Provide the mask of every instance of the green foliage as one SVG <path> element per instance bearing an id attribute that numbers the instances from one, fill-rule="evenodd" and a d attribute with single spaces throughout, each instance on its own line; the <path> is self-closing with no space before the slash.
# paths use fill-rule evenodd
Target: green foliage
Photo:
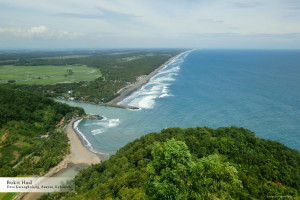
<path id="1" fill-rule="evenodd" d="M 14 196 L 18 193 L 1 193 L 0 196 L 1 200 L 10 200 L 14 199 Z"/>
<path id="2" fill-rule="evenodd" d="M 20 53 L 17 54 L 9 53 L 0 55 L 0 71 L 3 70 L 3 81 L 10 79 L 23 79 L 25 72 L 22 73 L 22 70 L 30 70 L 34 80 L 19 82 L 25 84 L 6 84 L 12 88 L 18 88 L 24 90 L 31 91 L 51 97 L 60 97 L 67 98 L 71 97 L 77 100 L 98 103 L 108 102 L 117 96 L 116 92 L 121 88 L 135 82 L 140 76 L 149 74 L 170 58 L 184 50 L 143 50 L 133 51 L 116 50 L 75 52 L 50 52 Z M 5 66 L 13 61 L 15 66 Z M 35 79 L 36 74 L 43 79 Z M 68 68 L 72 68 L 74 72 L 68 71 Z M 17 72 L 19 73 L 15 73 L 17 68 L 22 69 Z M 73 91 L 71 94 L 68 93 L 69 89 Z M 75 71 L 78 69 L 84 68 L 85 69 Z M 9 72 L 9 70 L 14 70 L 14 72 Z M 90 71 L 95 71 L 92 75 Z M 8 64 L 5 60 L 9 60 Z M 101 72 L 101 77 L 98 76 Z"/>
<path id="3" fill-rule="evenodd" d="M 265 199 L 269 196 L 290 196 L 296 199 L 299 198 L 300 184 L 300 153 L 276 142 L 255 137 L 253 132 L 242 128 L 233 127 L 213 129 L 204 127 L 182 129 L 178 128 L 171 128 L 165 129 L 160 133 L 150 133 L 126 145 L 108 160 L 84 170 L 75 178 L 76 188 L 76 193 L 62 194 L 59 199 L 137 199 L 162 197 L 163 193 L 160 189 L 168 192 L 169 188 L 175 192 L 164 198 L 185 199 Z M 52 199 L 57 194 L 51 194 L 43 199 Z"/>
<path id="4" fill-rule="evenodd" d="M 193 169 L 192 176 L 193 177 L 192 184 L 193 189 L 190 194 L 191 195 L 189 199 L 215 199 L 216 197 L 219 199 L 233 199 L 235 195 L 234 192 L 240 192 L 242 188 L 242 184 L 238 177 L 238 173 L 237 169 L 228 162 L 224 162 L 221 156 L 217 154 L 213 154 L 206 157 L 201 158 L 197 163 Z"/>
<path id="5" fill-rule="evenodd" d="M 146 190 L 147 197 L 150 199 L 187 199 L 189 195 L 190 189 L 192 183 L 191 176 L 192 168 L 194 164 L 191 159 L 192 158 L 187 146 L 184 142 L 178 141 L 178 142 L 173 139 L 167 141 L 165 145 L 155 144 L 151 152 L 153 160 L 147 167 L 148 178 L 146 182 L 147 183 Z"/>
<path id="6" fill-rule="evenodd" d="M 99 69 L 92 68 L 85 65 L 45 65 L 35 66 L 17 65 L 19 66 L 11 65 L 0 66 L 0 83 L 4 83 L 9 82 L 7 83 L 27 84 L 50 85 L 52 84 L 68 82 L 68 83 L 84 81 L 92 81 L 101 76 L 101 73 Z"/>
<path id="7" fill-rule="evenodd" d="M 153 161 L 147 166 L 147 171 L 148 177 L 146 181 L 146 189 L 147 199 L 212 199 L 216 197 L 223 199 L 231 199 L 230 192 L 235 191 L 242 187 L 241 181 L 238 178 L 238 173 L 235 167 L 231 166 L 228 162 L 224 162 L 218 154 L 213 154 L 203 158 L 191 160 L 193 159 L 185 143 L 181 141 L 177 141 L 173 138 L 167 141 L 164 145 L 156 144 L 153 148 L 151 153 L 153 157 Z"/>
<path id="8" fill-rule="evenodd" d="M 60 130 L 55 129 L 57 123 L 65 116 L 66 121 L 71 116 L 76 114 L 80 115 L 84 114 L 84 110 L 80 108 L 73 108 L 64 104 L 57 103 L 50 99 L 34 94 L 17 89 L 15 90 L 0 86 L 0 157 L 0 176 L 5 176 L 30 175 L 35 174 L 39 175 L 43 174 L 51 167 L 57 164 L 69 152 L 69 148 L 67 136 Z M 48 138 L 40 138 L 41 135 L 48 135 Z"/>

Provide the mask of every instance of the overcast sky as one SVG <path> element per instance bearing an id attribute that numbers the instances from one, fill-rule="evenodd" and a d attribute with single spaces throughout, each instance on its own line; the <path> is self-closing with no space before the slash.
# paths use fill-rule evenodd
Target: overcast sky
<path id="1" fill-rule="evenodd" d="M 128 48 L 171 47 L 200 48 L 243 48 L 300 49 L 300 0 L 180 0 L 0 0 L 0 49 L 7 48 Z"/>

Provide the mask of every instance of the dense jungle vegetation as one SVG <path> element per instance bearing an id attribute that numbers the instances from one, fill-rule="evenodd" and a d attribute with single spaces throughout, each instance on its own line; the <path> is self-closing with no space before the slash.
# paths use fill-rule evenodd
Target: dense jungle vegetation
<path id="1" fill-rule="evenodd" d="M 171 128 L 165 129 L 160 133 L 151 133 L 133 141 L 122 148 L 108 160 L 84 170 L 75 178 L 76 188 L 76 193 L 56 193 L 42 196 L 42 199 L 116 199 L 243 199 L 257 199 L 284 198 L 299 199 L 300 183 L 300 153 L 287 147 L 280 143 L 255 137 L 254 133 L 243 128 L 229 127 L 214 129 L 202 127 L 184 129 L 180 128 Z"/>
<path id="2" fill-rule="evenodd" d="M 63 104 L 55 102 L 51 99 L 44 97 L 18 89 L 11 89 L 4 86 L 0 86 L 0 161 L 0 177 L 13 177 L 21 175 L 42 175 L 54 166 L 60 162 L 69 151 L 68 139 L 65 133 L 63 132 L 62 127 L 58 128 L 56 126 L 64 116 L 66 122 L 72 115 L 80 115 L 84 114 L 84 110 L 81 108 L 76 108 Z M 40 137 L 43 135 L 45 136 L 44 138 Z"/>
<path id="3" fill-rule="evenodd" d="M 169 59 L 183 51 L 182 49 L 164 50 L 134 50 L 121 50 L 73 51 L 49 52 L 4 53 L 0 54 L 0 66 L 13 65 L 16 67 L 21 66 L 38 66 L 55 65 L 59 66 L 72 65 L 83 65 L 100 70 L 102 76 L 92 81 L 82 81 L 74 83 L 59 83 L 51 85 L 45 85 L 33 84 L 35 85 L 20 84 L 14 79 L 8 81 L 11 88 L 19 88 L 23 90 L 33 91 L 49 97 L 58 97 L 66 99 L 71 98 L 77 100 L 98 103 L 108 102 L 117 96 L 116 91 L 125 86 L 136 81 L 138 77 L 149 74 Z M 68 76 L 72 76 L 72 73 L 65 75 Z M 71 89 L 73 93 L 68 93 Z"/>

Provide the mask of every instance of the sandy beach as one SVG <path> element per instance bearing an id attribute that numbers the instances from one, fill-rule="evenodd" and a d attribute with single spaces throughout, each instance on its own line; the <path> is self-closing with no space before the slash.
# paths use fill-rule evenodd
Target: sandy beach
<path id="1" fill-rule="evenodd" d="M 77 119 L 72 119 L 69 123 L 66 128 L 66 133 L 68 137 L 70 145 L 70 154 L 65 157 L 59 164 L 49 170 L 43 177 L 50 177 L 52 176 L 63 169 L 68 168 L 68 164 L 73 164 L 77 165 L 81 164 L 89 166 L 93 164 L 96 164 L 101 162 L 101 156 L 90 151 L 84 146 L 79 138 L 73 129 L 73 124 Z M 27 200 L 33 200 L 38 198 L 43 194 L 41 193 L 28 193 L 23 196 L 22 198 L 22 196 L 18 199 Z"/>
<path id="2" fill-rule="evenodd" d="M 67 167 L 69 163 L 76 164 L 84 164 L 89 165 L 96 164 L 101 162 L 101 156 L 90 151 L 84 146 L 79 138 L 73 129 L 73 123 L 78 119 L 72 119 L 67 126 L 66 131 L 66 133 L 68 137 L 70 145 L 70 154 L 66 156 L 64 160 L 59 163 L 58 165 L 53 168 L 50 169 L 47 174 L 43 176 L 49 177 L 61 170 Z"/>
<path id="3" fill-rule="evenodd" d="M 84 146 L 76 133 L 73 128 L 73 124 L 77 119 L 72 119 L 69 123 L 66 128 L 66 133 L 69 139 L 70 147 L 70 154 L 66 156 L 64 160 L 62 161 L 56 166 L 50 169 L 44 176 L 46 177 L 50 177 L 62 170 L 68 167 L 69 164 L 78 164 L 90 165 L 100 163 L 102 159 L 101 156 L 90 151 Z M 121 91 L 119 96 L 107 103 L 109 104 L 115 105 L 121 101 L 125 98 L 130 95 L 135 91 L 139 89 L 149 81 L 155 75 L 175 58 L 182 54 L 181 53 L 171 58 L 148 75 L 140 77 L 138 81 L 127 88 Z M 26 195 L 18 199 L 29 200 L 36 199 L 41 196 L 41 193 L 27 193 Z"/>
<path id="4" fill-rule="evenodd" d="M 159 67 L 153 71 L 148 75 L 142 77 L 132 85 L 129 87 L 125 89 L 121 92 L 120 91 L 120 95 L 109 102 L 107 103 L 110 104 L 116 104 L 123 100 L 125 98 L 130 95 L 135 91 L 139 89 L 145 84 L 154 76 L 169 63 L 175 58 L 179 55 L 177 55 L 171 58 Z"/>

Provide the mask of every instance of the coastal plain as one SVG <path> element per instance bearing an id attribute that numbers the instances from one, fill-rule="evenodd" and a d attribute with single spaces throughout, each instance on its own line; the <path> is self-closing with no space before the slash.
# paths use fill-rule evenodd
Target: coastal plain
<path id="1" fill-rule="evenodd" d="M 97 78 L 101 77 L 101 73 L 99 69 L 91 68 L 84 65 L 50 65 L 28 66 L 23 66 L 5 65 L 0 67 L 0 83 L 5 83 L 9 81 L 14 81 L 18 84 L 30 84 L 47 85 L 51 85 L 59 83 L 70 83 L 82 81 L 92 81 Z"/>
<path id="2" fill-rule="evenodd" d="M 69 121 L 64 133 L 59 121 L 65 118 L 66 122 L 73 116 L 81 116 L 84 111 L 80 109 L 71 108 L 44 97 L 81 100 L 93 103 L 101 101 L 106 102 L 117 96 L 116 91 L 125 86 L 132 85 L 139 77 L 147 75 L 160 66 L 170 58 L 183 50 L 151 50 L 127 52 L 107 50 L 97 52 L 93 55 L 75 54 L 64 52 L 59 55 L 55 52 L 44 52 L 2 53 L 0 57 L 0 82 L 1 96 L 0 101 L 2 106 L 0 132 L 0 143 L 1 171 L 1 176 L 52 176 L 62 172 L 72 171 L 74 166 L 78 166 L 95 164 L 101 161 L 100 156 L 89 151 L 82 143 L 73 129 L 73 121 Z M 1 197 L 10 199 L 23 196 L 11 194 L 2 194 Z M 35 199 L 38 197 L 31 194 L 23 198 Z"/>

